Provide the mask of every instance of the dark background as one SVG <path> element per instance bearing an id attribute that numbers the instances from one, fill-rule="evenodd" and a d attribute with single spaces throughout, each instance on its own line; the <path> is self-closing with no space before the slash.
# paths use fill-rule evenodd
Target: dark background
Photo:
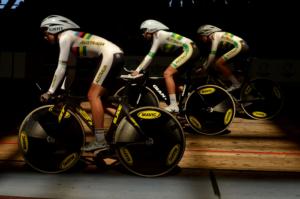
<path id="1" fill-rule="evenodd" d="M 175 4 L 171 8 L 168 5 L 169 0 L 142 0 L 138 1 L 126 0 L 86 0 L 82 1 L 76 0 L 24 0 L 26 1 L 15 10 L 6 12 L 1 14 L 1 34 L 0 32 L 1 43 L 0 48 L 5 50 L 22 51 L 47 51 L 49 47 L 45 46 L 39 31 L 39 26 L 42 19 L 51 14 L 56 14 L 65 16 L 71 19 L 81 26 L 82 30 L 97 34 L 111 40 L 123 48 L 126 54 L 131 55 L 144 54 L 144 49 L 148 49 L 140 35 L 139 26 L 143 20 L 151 18 L 159 20 L 169 26 L 172 31 L 177 32 L 190 37 L 194 39 L 197 28 L 202 24 L 209 23 L 216 25 L 230 32 L 237 34 L 247 40 L 255 55 L 259 57 L 272 57 L 297 58 L 297 51 L 292 49 L 299 44 L 298 34 L 299 32 L 298 27 L 299 11 L 292 0 L 281 1 L 257 0 L 194 0 L 194 5 L 189 4 L 190 0 L 183 0 L 184 6 L 180 7 Z"/>
<path id="2" fill-rule="evenodd" d="M 203 24 L 209 23 L 240 36 L 249 43 L 254 57 L 272 59 L 299 59 L 298 53 L 299 39 L 299 8 L 294 5 L 296 1 L 288 0 L 284 1 L 254 0 L 229 0 L 225 1 L 217 0 L 194 0 L 195 4 L 191 5 L 188 0 L 184 0 L 184 7 L 173 4 L 173 8 L 168 6 L 168 0 L 141 0 L 137 1 L 125 0 L 26 0 L 15 10 L 8 10 L 0 12 L 0 22 L 1 26 L 0 37 L 0 52 L 26 52 L 26 74 L 24 79 L 6 78 L 0 78 L 2 113 L 0 119 L 1 123 L 0 128 L 6 131 L 14 130 L 25 116 L 33 107 L 38 106 L 38 98 L 40 93 L 35 86 L 35 82 L 41 82 L 44 89 L 48 88 L 57 62 L 58 51 L 57 46 L 52 46 L 45 42 L 39 28 L 41 21 L 49 15 L 54 14 L 62 15 L 71 19 L 79 25 L 85 31 L 96 34 L 110 40 L 120 46 L 127 56 L 144 56 L 150 48 L 150 43 L 144 40 L 139 29 L 140 25 L 144 20 L 152 18 L 160 21 L 169 27 L 173 31 L 195 40 L 195 34 L 198 27 Z"/>

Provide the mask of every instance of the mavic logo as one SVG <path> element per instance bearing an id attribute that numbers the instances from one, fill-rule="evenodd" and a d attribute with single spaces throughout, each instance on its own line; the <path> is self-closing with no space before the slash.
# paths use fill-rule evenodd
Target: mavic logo
<path id="1" fill-rule="evenodd" d="M 0 0 L 0 9 L 3 9 L 8 6 L 9 8 L 7 9 L 15 9 L 19 6 L 21 2 L 24 2 L 24 0 Z"/>
<path id="2" fill-rule="evenodd" d="M 157 111 L 153 110 L 144 110 L 146 111 L 142 111 L 137 114 L 138 117 L 144 119 L 155 119 L 160 117 L 161 115 L 161 113 Z"/>

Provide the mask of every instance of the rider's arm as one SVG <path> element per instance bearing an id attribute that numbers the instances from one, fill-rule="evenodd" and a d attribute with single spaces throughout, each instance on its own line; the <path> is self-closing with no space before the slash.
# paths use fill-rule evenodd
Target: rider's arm
<path id="1" fill-rule="evenodd" d="M 48 91 L 50 91 L 48 92 L 52 94 L 54 93 L 61 82 L 65 74 L 66 69 L 67 65 L 67 62 L 59 61 L 59 62 L 53 77 L 52 82 Z"/>
<path id="2" fill-rule="evenodd" d="M 205 62 L 203 66 L 204 70 L 205 70 L 211 65 L 215 58 L 218 46 L 218 45 L 220 41 L 219 37 L 216 37 L 216 35 L 214 32 L 212 36 L 211 34 L 211 40 L 212 40 L 210 52 L 208 56 L 208 58 L 206 62 Z"/>
<path id="3" fill-rule="evenodd" d="M 60 42 L 59 40 L 60 52 L 59 59 L 57 67 L 53 77 L 52 82 L 48 91 L 49 93 L 53 94 L 62 81 L 64 77 L 66 71 L 68 59 L 69 58 L 71 42 L 70 40 L 64 37 L 61 37 Z"/>
<path id="4" fill-rule="evenodd" d="M 67 65 L 66 71 L 64 77 L 63 84 L 62 82 L 61 89 L 64 90 L 68 90 L 72 84 L 75 78 L 76 70 L 76 63 L 77 63 L 75 55 L 71 53 L 69 57 L 69 59 Z"/>
<path id="5" fill-rule="evenodd" d="M 155 55 L 156 51 L 157 52 L 159 45 L 160 44 L 158 39 L 154 37 L 152 46 L 149 52 L 145 57 L 143 60 L 136 69 L 135 71 L 140 72 L 142 70 L 146 69 L 148 67 L 152 60 Z"/>

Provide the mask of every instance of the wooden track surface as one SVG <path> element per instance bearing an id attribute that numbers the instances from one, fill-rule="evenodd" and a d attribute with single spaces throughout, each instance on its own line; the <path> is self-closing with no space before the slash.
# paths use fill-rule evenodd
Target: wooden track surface
<path id="1" fill-rule="evenodd" d="M 186 132 L 187 141 L 186 146 L 186 150 L 182 160 L 179 165 L 184 168 L 222 169 L 229 170 L 244 170 L 267 171 L 283 171 L 300 172 L 300 126 L 299 121 L 289 119 L 285 116 L 272 121 L 267 121 L 239 118 L 235 118 L 229 129 L 229 133 L 222 135 L 212 136 L 196 135 Z M 17 130 L 0 138 L 0 163 L 25 164 L 18 150 Z M 91 133 L 89 131 L 86 138 L 91 139 Z M 106 118 L 106 122 L 110 119 Z"/>
<path id="2" fill-rule="evenodd" d="M 299 140 L 294 137 L 289 135 L 291 132 L 284 131 L 281 127 L 270 121 L 262 121 L 242 119 L 236 119 L 229 129 L 231 131 L 228 135 L 214 136 L 215 137 L 188 135 L 187 148 L 183 159 L 180 164 L 181 166 L 191 168 L 223 169 L 236 170 L 249 170 L 272 171 L 300 171 L 300 147 Z"/>

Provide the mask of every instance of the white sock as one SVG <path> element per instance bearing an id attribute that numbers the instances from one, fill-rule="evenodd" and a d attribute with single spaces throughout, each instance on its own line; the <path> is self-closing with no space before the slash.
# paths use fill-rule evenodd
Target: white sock
<path id="1" fill-rule="evenodd" d="M 95 137 L 97 142 L 104 142 L 105 140 L 105 129 L 98 128 L 100 129 L 95 129 L 94 131 Z"/>
<path id="2" fill-rule="evenodd" d="M 170 105 L 176 105 L 177 106 L 176 94 L 169 94 L 170 101 Z"/>

